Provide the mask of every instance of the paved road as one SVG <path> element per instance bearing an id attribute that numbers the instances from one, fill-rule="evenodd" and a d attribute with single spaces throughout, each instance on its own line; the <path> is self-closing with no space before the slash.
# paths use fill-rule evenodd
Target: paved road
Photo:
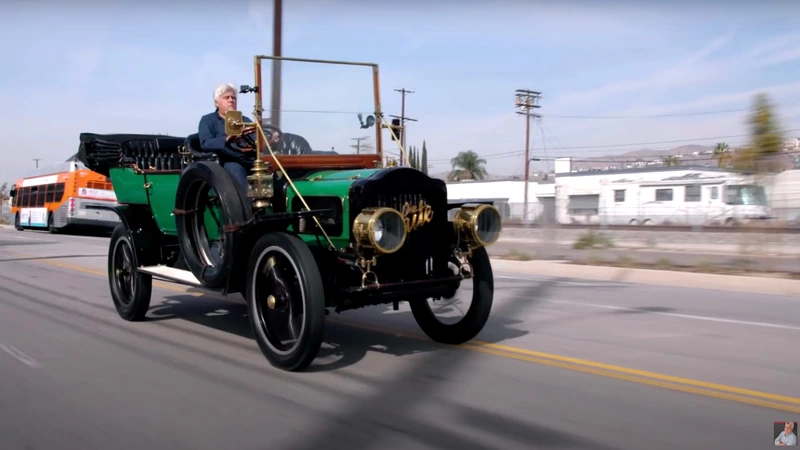
<path id="1" fill-rule="evenodd" d="M 0 230 L 0 449 L 35 449 L 321 449 L 325 448 L 370 449 L 454 448 L 473 449 L 747 449 L 771 447 L 773 421 L 800 420 L 799 299 L 604 282 L 498 275 L 495 314 L 477 342 L 460 348 L 438 347 L 423 338 L 406 309 L 372 308 L 330 317 L 323 354 L 308 373 L 290 374 L 270 368 L 259 352 L 244 317 L 246 310 L 239 298 L 198 297 L 196 292 L 160 282 L 155 289 L 150 321 L 134 324 L 119 320 L 110 302 L 105 274 L 107 239 Z"/>

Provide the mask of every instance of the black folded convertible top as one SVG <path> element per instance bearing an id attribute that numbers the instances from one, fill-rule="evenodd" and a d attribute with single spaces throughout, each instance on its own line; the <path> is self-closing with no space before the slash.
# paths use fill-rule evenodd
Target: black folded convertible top
<path id="1" fill-rule="evenodd" d="M 134 146 L 138 147 L 147 146 L 154 149 L 173 150 L 184 143 L 186 138 L 166 135 L 148 134 L 109 134 L 81 133 L 77 159 L 90 169 L 105 176 L 109 176 L 109 168 L 117 166 L 128 151 Z"/>

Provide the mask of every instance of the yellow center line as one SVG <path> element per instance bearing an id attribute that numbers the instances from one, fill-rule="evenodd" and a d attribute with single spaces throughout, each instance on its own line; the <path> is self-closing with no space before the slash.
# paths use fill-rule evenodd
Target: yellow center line
<path id="1" fill-rule="evenodd" d="M 472 341 L 457 347 L 463 349 L 531 363 L 559 368 L 688 393 L 789 412 L 800 413 L 800 398 L 781 395 L 658 373 L 538 351 L 479 341 Z M 327 318 L 329 322 L 351 327 L 418 340 L 432 342 L 421 334 L 365 324 L 337 318 Z M 154 280 L 153 285 L 166 290 L 197 296 L 207 296 L 227 300 L 231 299 L 212 291 L 200 293 L 188 291 L 191 287 Z M 109 276 L 106 272 L 51 260 L 37 260 L 37 262 L 66 269 L 104 277 Z M 14 255 L 20 257 L 25 257 L 30 255 Z"/>

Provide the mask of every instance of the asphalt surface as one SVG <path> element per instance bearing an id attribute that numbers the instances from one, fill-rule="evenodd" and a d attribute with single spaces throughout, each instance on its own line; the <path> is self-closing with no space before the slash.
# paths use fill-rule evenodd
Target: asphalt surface
<path id="1" fill-rule="evenodd" d="M 800 299 L 619 283 L 515 276 L 497 273 L 495 304 L 490 322 L 475 343 L 458 348 L 435 345 L 421 335 L 408 310 L 377 307 L 329 316 L 324 350 L 308 373 L 291 374 L 269 367 L 251 337 L 241 298 L 221 299 L 171 284 L 155 283 L 150 321 L 129 324 L 118 317 L 111 303 L 106 275 L 107 238 L 57 235 L 0 229 L 0 449 L 36 449 L 426 449 L 673 449 L 677 448 L 748 449 L 772 447 L 774 421 L 800 420 L 798 339 L 800 335 Z"/>

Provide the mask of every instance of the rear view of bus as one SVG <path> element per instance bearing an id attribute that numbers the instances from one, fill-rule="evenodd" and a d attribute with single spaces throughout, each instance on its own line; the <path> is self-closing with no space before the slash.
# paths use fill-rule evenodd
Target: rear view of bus
<path id="1" fill-rule="evenodd" d="M 21 230 L 29 228 L 49 229 L 50 233 L 68 229 L 73 230 L 98 229 L 111 230 L 119 223 L 118 215 L 107 207 L 116 205 L 116 197 L 111 183 L 107 178 L 84 167 L 78 161 L 67 161 L 62 171 L 39 176 L 27 177 L 17 181 L 11 193 L 12 199 L 12 213 L 16 229 Z"/>

